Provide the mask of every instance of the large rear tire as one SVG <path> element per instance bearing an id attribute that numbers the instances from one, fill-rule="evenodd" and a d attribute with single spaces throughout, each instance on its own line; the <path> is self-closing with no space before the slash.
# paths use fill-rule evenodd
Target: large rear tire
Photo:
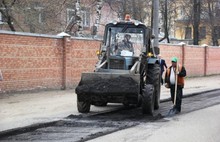
<path id="1" fill-rule="evenodd" d="M 77 98 L 77 107 L 79 112 L 82 113 L 86 113 L 90 112 L 90 108 L 91 104 L 88 102 L 79 101 Z"/>
<path id="2" fill-rule="evenodd" d="M 146 84 L 152 84 L 154 88 L 154 97 L 155 95 L 154 99 L 155 97 L 154 109 L 159 109 L 160 99 L 160 94 L 161 86 L 160 82 L 161 80 L 161 76 L 160 65 L 158 64 L 149 64 L 148 66 L 147 75 Z"/>
<path id="3" fill-rule="evenodd" d="M 153 115 L 154 111 L 154 99 L 155 101 L 154 94 L 154 89 L 153 85 L 149 84 L 147 84 L 142 91 L 142 113 L 144 114 Z"/>

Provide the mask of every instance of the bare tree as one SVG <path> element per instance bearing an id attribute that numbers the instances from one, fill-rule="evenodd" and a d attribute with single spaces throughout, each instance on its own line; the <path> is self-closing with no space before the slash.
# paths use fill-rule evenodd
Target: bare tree
<path id="1" fill-rule="evenodd" d="M 67 29 L 71 31 L 71 33 L 76 34 L 77 30 L 78 31 L 83 29 L 78 24 L 81 19 L 80 19 L 79 15 L 77 15 L 77 9 L 76 4 L 77 0 L 46 0 L 42 1 L 34 0 L 1 0 L 0 3 L 0 8 L 1 16 L 2 14 L 4 20 L 10 28 L 11 31 L 20 31 L 29 32 L 36 33 L 34 32 L 43 33 L 58 33 Z M 79 13 L 81 11 L 79 10 L 78 10 Z M 85 0 L 83 1 L 87 1 L 89 0 Z"/>
<path id="2" fill-rule="evenodd" d="M 16 4 L 17 0 L 1 0 L 0 3 L 0 12 L 2 15 L 3 16 L 2 19 L 4 19 L 4 23 L 5 21 L 8 25 L 11 31 L 16 31 L 15 26 L 14 28 L 13 21 L 14 19 L 12 9 L 15 4 Z"/>
<path id="3" fill-rule="evenodd" d="M 208 26 L 210 27 L 211 33 L 212 44 L 215 46 L 219 46 L 218 38 L 220 38 L 220 33 L 219 35 L 220 29 L 220 27 L 218 26 L 220 23 L 220 15 L 219 17 L 220 11 L 220 2 L 219 2 L 215 0 L 209 0 L 205 1 L 207 2 L 207 10 L 209 22 Z"/>
<path id="4" fill-rule="evenodd" d="M 118 18 L 120 19 L 124 18 L 126 14 L 130 14 L 133 19 L 138 20 L 145 23 L 146 19 L 150 19 L 151 15 L 151 12 L 152 4 L 151 0 L 118 0 L 104 0 L 105 3 L 108 3 L 112 10 L 114 11 L 118 14 Z"/>
<path id="5" fill-rule="evenodd" d="M 220 37 L 220 26 L 217 25 L 220 25 L 220 1 L 218 0 L 179 0 L 177 1 L 181 2 L 181 7 L 177 9 L 182 9 L 180 10 L 184 11 L 184 17 L 182 17 L 182 23 L 188 27 L 192 26 L 193 28 L 193 43 L 194 45 L 198 45 L 202 37 L 201 35 L 203 35 L 207 37 L 207 41 L 209 40 L 208 36 L 205 35 L 209 35 L 210 36 L 212 41 L 212 45 L 218 46 L 219 45 L 219 41 L 218 40 Z M 205 32 L 201 30 L 204 26 L 205 28 Z M 187 35 L 187 31 L 185 31 L 185 36 L 188 37 Z M 181 20 L 178 20 L 178 21 L 180 24 Z"/>
<path id="6" fill-rule="evenodd" d="M 170 37 L 171 31 L 174 27 L 174 23 L 176 20 L 176 16 L 178 12 L 178 8 L 181 8 L 178 6 L 182 5 L 180 6 L 184 5 L 179 2 L 181 1 L 171 0 L 160 0 L 160 10 L 162 23 L 161 32 L 164 32 L 164 37 L 163 37 L 159 40 L 160 42 L 166 39 L 169 44 L 170 42 Z"/>
<path id="7" fill-rule="evenodd" d="M 170 43 L 169 38 L 168 22 L 168 1 L 166 0 L 164 2 L 164 5 L 162 5 L 163 2 L 161 2 L 161 6 L 162 6 L 161 11 L 163 18 L 163 24 L 164 32 L 165 34 L 163 38 L 159 40 L 159 42 L 164 41 L 162 40 L 167 39 L 167 42 Z"/>

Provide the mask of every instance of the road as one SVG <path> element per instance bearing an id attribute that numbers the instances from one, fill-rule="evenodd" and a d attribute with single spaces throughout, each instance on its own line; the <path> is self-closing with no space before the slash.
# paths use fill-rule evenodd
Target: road
<path id="1" fill-rule="evenodd" d="M 214 92 L 206 93 L 186 98 L 183 101 L 183 110 L 181 114 L 171 117 L 160 117 L 167 114 L 168 110 L 172 106 L 171 102 L 165 102 L 161 104 L 161 108 L 157 111 L 153 117 L 151 116 L 142 115 L 141 109 L 132 107 L 127 109 L 120 109 L 117 111 L 92 116 L 80 115 L 72 115 L 62 120 L 33 127 L 20 129 L 7 134 L 0 134 L 0 141 L 66 141 L 88 141 L 101 142 L 106 141 L 111 142 L 138 141 L 148 141 L 152 142 L 157 141 L 169 142 L 176 141 L 191 141 L 195 142 L 197 141 L 201 142 L 206 141 L 212 142 L 220 141 L 220 138 L 218 134 L 220 131 L 220 115 L 218 114 L 220 107 L 220 91 L 216 91 Z"/>
<path id="2" fill-rule="evenodd" d="M 183 107 L 187 105 L 189 108 L 191 102 L 191 108 L 184 109 L 185 113 L 183 114 L 161 119 L 155 122 L 142 123 L 137 126 L 127 129 L 101 137 L 88 141 L 90 142 L 102 142 L 108 140 L 108 142 L 135 142 L 133 141 L 142 142 L 147 142 L 145 141 L 154 142 L 212 142 L 216 142 L 220 141 L 220 134 L 219 136 L 220 128 L 220 106 L 219 102 L 215 102 L 216 99 L 219 99 L 220 94 L 219 90 L 215 92 L 204 94 L 204 97 L 199 98 L 190 100 L 190 98 L 184 101 Z M 209 97 L 213 96 L 217 96 L 211 99 Z M 208 105 L 211 101 L 213 105 Z M 203 101 L 200 99 L 203 98 Z"/>
<path id="3" fill-rule="evenodd" d="M 140 142 L 220 142 L 220 136 L 219 134 L 220 130 L 220 115 L 219 113 L 220 109 L 220 105 L 217 105 L 196 111 L 195 111 L 181 115 L 176 116 L 171 118 L 151 123 L 142 123 L 137 126 L 127 129 L 120 131 L 91 140 L 88 142 L 101 142 L 105 141 L 112 142 L 135 142 L 133 141 Z"/>

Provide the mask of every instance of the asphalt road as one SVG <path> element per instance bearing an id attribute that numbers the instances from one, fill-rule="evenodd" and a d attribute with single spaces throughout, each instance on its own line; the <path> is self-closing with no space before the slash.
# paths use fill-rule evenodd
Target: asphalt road
<path id="1" fill-rule="evenodd" d="M 183 103 L 183 109 L 182 113 L 171 117 L 161 117 L 161 115 L 166 115 L 169 107 L 173 105 L 169 102 L 162 103 L 160 108 L 153 117 L 144 115 L 142 115 L 140 108 L 129 108 L 99 115 L 88 116 L 72 115 L 65 119 L 49 124 L 28 128 L 21 129 L 20 131 L 14 131 L 11 136 L 0 137 L 0 141 L 72 141 L 94 141 L 101 142 L 106 141 L 111 142 L 144 141 L 156 142 L 160 141 L 167 142 L 178 141 L 197 142 L 216 142 L 220 140 L 218 133 L 220 132 L 219 122 L 220 115 L 218 114 L 220 107 L 220 91 L 213 92 L 197 95 L 192 97 L 184 98 Z"/>
<path id="2" fill-rule="evenodd" d="M 109 142 L 135 142 L 133 141 L 142 142 L 178 142 L 220 142 L 220 136 L 219 134 L 220 130 L 220 103 L 215 100 L 220 99 L 220 90 L 213 93 L 209 93 L 205 94 L 207 99 L 202 101 L 198 98 L 191 101 L 189 97 L 187 102 L 184 99 L 184 105 L 190 106 L 190 102 L 192 103 L 191 108 L 187 109 L 188 110 L 184 109 L 185 113 L 173 117 L 165 118 L 159 120 L 155 122 L 146 123 L 142 123 L 134 127 L 127 129 L 101 137 L 88 141 L 91 142 L 102 142 L 107 140 Z M 211 99 L 209 97 L 213 96 L 213 95 L 217 96 Z"/>

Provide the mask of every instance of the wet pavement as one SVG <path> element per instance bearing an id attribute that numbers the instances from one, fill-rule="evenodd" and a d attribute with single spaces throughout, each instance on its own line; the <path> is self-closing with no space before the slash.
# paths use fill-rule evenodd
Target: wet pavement
<path id="1" fill-rule="evenodd" d="M 61 119 L 70 115 L 70 114 L 75 115 L 79 115 L 76 104 L 76 97 L 75 90 L 56 90 L 54 91 L 43 91 L 35 93 L 29 93 L 7 94 L 0 95 L 0 131 L 3 131 L 19 127 L 27 126 L 33 124 L 40 123 L 49 122 Z M 213 90 L 220 89 L 220 75 L 214 75 L 214 76 L 186 78 L 185 83 L 185 87 L 183 91 L 184 96 Z M 112 104 L 105 107 L 99 107 L 91 106 L 91 114 L 106 110 L 111 110 L 116 108 L 120 106 L 119 104 Z M 169 90 L 163 86 L 161 88 L 161 99 L 162 101 L 170 98 Z"/>

